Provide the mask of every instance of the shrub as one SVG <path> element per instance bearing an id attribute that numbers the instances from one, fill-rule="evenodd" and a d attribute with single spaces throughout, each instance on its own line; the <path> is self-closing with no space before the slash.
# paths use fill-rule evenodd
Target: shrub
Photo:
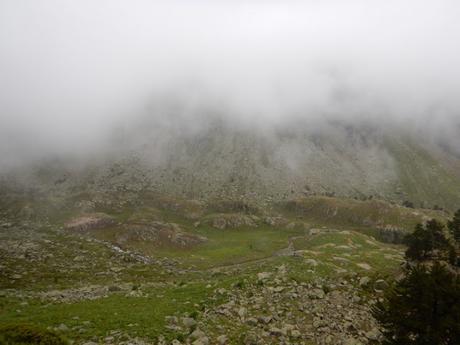
<path id="1" fill-rule="evenodd" d="M 69 343 L 64 338 L 53 332 L 34 325 L 26 324 L 11 324 L 0 327 L 0 345 L 24 345 L 28 344 L 41 345 L 66 345 Z"/>
<path id="2" fill-rule="evenodd" d="M 245 285 L 244 281 L 240 280 L 241 281 L 236 282 L 234 285 L 235 288 L 242 289 Z"/>
<path id="3" fill-rule="evenodd" d="M 195 310 L 191 312 L 189 316 L 194 319 L 197 319 L 199 315 L 199 313 Z"/>
<path id="4" fill-rule="evenodd" d="M 410 200 L 407 200 L 403 201 L 402 205 L 405 207 L 409 208 L 413 208 L 415 207 L 413 202 L 409 201 Z"/>

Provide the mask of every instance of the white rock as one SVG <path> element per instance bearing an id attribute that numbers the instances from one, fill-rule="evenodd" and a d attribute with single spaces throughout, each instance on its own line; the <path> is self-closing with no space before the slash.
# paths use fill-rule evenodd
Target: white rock
<path id="1" fill-rule="evenodd" d="M 196 325 L 196 321 L 192 318 L 187 317 L 183 317 L 182 320 L 183 325 L 189 328 L 190 328 Z"/>
<path id="2" fill-rule="evenodd" d="M 369 264 L 365 263 L 357 263 L 356 265 L 361 268 L 365 270 L 371 270 L 372 268 Z"/>
<path id="3" fill-rule="evenodd" d="M 318 262 L 314 259 L 306 259 L 305 262 L 306 264 L 314 267 L 318 266 Z"/>
<path id="4" fill-rule="evenodd" d="M 209 338 L 205 337 L 203 337 L 201 338 L 196 340 L 191 344 L 196 345 L 208 345 L 209 343 Z"/>
<path id="5" fill-rule="evenodd" d="M 263 281 L 269 279 L 271 277 L 271 273 L 269 272 L 261 272 L 257 274 L 257 277 L 259 281 Z"/>
<path id="6" fill-rule="evenodd" d="M 242 307 L 238 310 L 238 314 L 240 318 L 244 318 L 247 313 L 247 309 L 243 307 Z"/>
<path id="7" fill-rule="evenodd" d="M 221 336 L 217 337 L 217 341 L 219 345 L 223 345 L 227 344 L 228 340 L 228 337 L 225 335 L 219 335 Z"/>
<path id="8" fill-rule="evenodd" d="M 365 276 L 361 278 L 360 277 L 359 284 L 361 286 L 365 286 L 369 284 L 371 279 L 369 277 Z"/>
<path id="9" fill-rule="evenodd" d="M 195 340 L 198 339 L 206 337 L 206 334 L 204 332 L 197 328 L 198 329 L 196 329 L 191 333 L 190 337 Z"/>
<path id="10" fill-rule="evenodd" d="M 291 332 L 291 336 L 294 338 L 300 338 L 301 336 L 301 335 L 300 331 L 296 330 L 292 330 Z"/>

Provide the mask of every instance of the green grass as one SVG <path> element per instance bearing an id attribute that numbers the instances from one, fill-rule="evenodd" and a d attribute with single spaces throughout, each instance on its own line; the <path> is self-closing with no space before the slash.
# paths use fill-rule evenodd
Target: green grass
<path id="1" fill-rule="evenodd" d="M 50 304 L 41 302 L 37 300 L 29 300 L 29 304 L 21 305 L 19 300 L 1 301 L 0 323 L 17 323 L 26 322 L 47 327 L 56 327 L 63 323 L 70 329 L 60 333 L 74 340 L 85 339 L 93 337 L 104 337 L 109 335 L 110 331 L 121 330 L 133 338 L 137 336 L 152 339 L 161 334 L 165 334 L 165 317 L 171 315 L 183 315 L 200 309 L 204 305 L 216 302 L 207 299 L 211 290 L 206 288 L 204 283 L 193 283 L 180 287 L 168 287 L 158 290 L 145 290 L 149 297 L 128 297 L 118 294 L 113 294 L 108 297 L 95 300 L 89 300 L 68 304 Z"/>
<path id="2" fill-rule="evenodd" d="M 260 226 L 256 228 L 250 228 L 244 227 L 237 229 L 231 229 L 219 230 L 207 226 L 203 226 L 198 229 L 193 230 L 194 233 L 207 237 L 208 241 L 191 249 L 185 250 L 173 250 L 169 249 L 157 250 L 150 252 L 151 255 L 166 256 L 177 258 L 186 265 L 193 265 L 201 269 L 210 267 L 237 264 L 269 257 L 275 252 L 286 247 L 288 243 L 288 239 L 301 233 L 299 230 L 290 230 L 279 228 L 264 226 Z"/>
<path id="3" fill-rule="evenodd" d="M 425 217 L 432 218 L 445 219 L 445 213 L 429 210 L 411 209 L 396 205 L 380 200 L 369 200 L 363 201 L 352 199 L 338 198 L 318 196 L 292 200 L 278 205 L 279 209 L 283 212 L 292 217 L 300 217 L 306 221 L 316 224 L 342 228 L 347 227 L 353 227 L 369 229 L 388 226 L 401 228 L 407 231 L 411 231 L 417 223 L 423 222 Z"/>
<path id="4" fill-rule="evenodd" d="M 289 278 L 301 282 L 312 282 L 324 280 L 336 281 L 341 277 L 352 278 L 355 274 L 372 276 L 394 274 L 399 268 L 399 259 L 402 254 L 401 247 L 382 244 L 363 234 L 355 232 L 335 232 L 316 235 L 312 237 L 300 237 L 294 241 L 295 248 L 304 251 L 300 256 L 292 257 L 272 256 L 278 249 L 287 247 L 288 237 L 300 236 L 298 230 L 285 230 L 266 227 L 243 229 L 220 230 L 204 227 L 193 230 L 211 239 L 206 245 L 197 247 L 190 251 L 166 251 L 162 254 L 181 259 L 187 265 L 193 264 L 203 270 L 174 277 L 162 277 L 151 273 L 148 265 L 137 265 L 125 267 L 125 271 L 119 274 L 115 280 L 106 280 L 106 284 L 116 284 L 128 281 L 141 281 L 148 284 L 141 286 L 142 297 L 129 297 L 126 291 L 109 293 L 108 297 L 91 300 L 84 300 L 71 303 L 53 303 L 41 301 L 34 297 L 26 298 L 0 297 L 0 323 L 29 323 L 53 329 L 63 323 L 69 328 L 59 334 L 78 342 L 91 339 L 102 339 L 117 330 L 130 337 L 139 337 L 153 340 L 160 334 L 172 339 L 182 336 L 165 328 L 165 317 L 173 315 L 182 316 L 201 312 L 204 308 L 221 302 L 213 297 L 213 291 L 218 288 L 234 289 L 237 285 L 243 291 L 257 282 L 257 272 L 268 271 L 276 271 L 279 266 L 286 265 Z M 219 267 L 220 273 L 214 273 L 206 268 L 239 262 L 246 262 L 238 267 Z M 228 335 L 236 342 L 246 329 L 234 330 Z M 372 266 L 370 271 L 361 268 L 356 264 L 365 262 Z M 150 288 L 148 282 L 157 282 L 164 279 L 165 284 Z M 314 259 L 318 264 L 314 267 L 308 264 L 307 259 Z M 333 257 L 344 257 L 348 262 L 338 262 Z M 92 280 L 87 276 L 80 278 L 87 283 Z M 385 259 L 385 254 L 392 257 Z M 340 246 L 354 247 L 349 249 Z"/>
<path id="5" fill-rule="evenodd" d="M 374 240 L 373 238 L 357 232 L 342 231 L 316 235 L 311 238 L 302 238 L 294 241 L 294 245 L 297 250 L 302 250 L 302 257 L 296 257 L 280 258 L 280 263 L 283 262 L 289 266 L 290 277 L 299 281 L 307 281 L 318 278 L 331 279 L 337 279 L 341 276 L 347 276 L 356 274 L 363 275 L 367 275 L 394 276 L 400 269 L 404 251 L 402 246 L 384 244 Z M 369 265 L 370 269 L 368 270 L 359 265 L 364 264 Z M 308 264 L 311 259 L 315 260 L 316 265 Z"/>
<path id="6" fill-rule="evenodd" d="M 73 288 L 90 284 L 107 284 L 120 279 L 125 281 L 142 282 L 153 280 L 157 281 L 166 280 L 168 276 L 161 267 L 154 265 L 145 265 L 141 263 L 131 262 L 125 256 L 115 253 L 103 244 L 92 242 L 69 234 L 37 229 L 40 237 L 34 241 L 38 246 L 32 256 L 32 262 L 26 257 L 5 255 L 1 262 L 4 268 L 0 278 L 0 288 L 9 289 L 43 290 Z M 124 267 L 123 271 L 117 273 L 110 271 L 111 267 Z M 16 274 L 22 276 L 18 279 L 11 279 Z M 83 257 L 83 261 L 74 261 L 78 257 Z M 17 236 L 30 236 L 26 234 L 17 234 Z"/>
<path id="7" fill-rule="evenodd" d="M 0 288 L 27 293 L 20 297 L 12 293 L 0 298 L 0 323 L 27 323 L 53 329 L 64 323 L 69 329 L 59 333 L 77 343 L 93 339 L 98 341 L 118 330 L 130 337 L 141 337 L 153 341 L 160 333 L 170 339 L 182 336 L 165 328 L 165 316 L 194 314 L 220 301 L 214 297 L 213 291 L 221 286 L 229 290 L 239 288 L 244 293 L 250 293 L 251 287 L 257 286 L 257 273 L 264 271 L 274 272 L 282 265 L 286 265 L 288 278 L 301 282 L 337 281 L 343 277 L 355 281 L 356 276 L 378 276 L 393 275 L 398 271 L 403 248 L 377 242 L 371 237 L 356 231 L 344 232 L 339 230 L 350 229 L 364 231 L 373 229 L 359 221 L 368 212 L 373 219 L 372 207 L 379 204 L 329 198 L 311 198 L 298 204 L 294 209 L 284 208 L 279 212 L 289 223 L 298 222 L 296 227 L 279 227 L 264 225 L 218 230 L 205 223 L 194 227 L 194 221 L 181 211 L 159 208 L 155 205 L 131 206 L 116 210 L 104 210 L 121 223 L 159 221 L 178 223 L 185 232 L 207 237 L 207 242 L 185 249 L 162 247 L 144 243 L 131 243 L 133 248 L 158 260 L 177 261 L 177 266 L 133 262 L 121 254 L 117 254 L 106 246 L 90 240 L 90 235 L 81 236 L 60 229 L 66 218 L 76 216 L 66 211 L 61 214 L 51 228 L 38 228 L 35 241 L 29 233 L 1 234 L 2 238 L 26 238 L 39 244 L 37 252 L 44 255 L 31 261 L 26 257 L 7 257 L 3 263 L 8 274 L 0 276 Z M 129 290 L 107 292 L 109 296 L 96 299 L 62 303 L 37 299 L 38 291 L 61 290 L 91 285 L 96 284 L 105 287 L 122 284 L 140 287 L 141 297 L 129 296 Z M 375 211 L 375 217 L 384 217 L 391 222 L 409 224 L 414 221 L 409 209 L 385 207 Z M 334 232 L 305 237 L 305 224 L 339 229 Z M 287 248 L 291 240 L 296 250 L 301 250 L 298 256 L 277 256 L 277 251 Z M 237 344 L 247 328 L 233 328 L 229 337 Z M 95 232 L 102 235 L 101 239 L 110 240 L 113 228 Z M 11 279 L 13 273 L 21 273 L 22 279 Z M 192 203 L 183 212 L 196 211 Z M 370 265 L 370 271 L 358 265 L 364 263 Z M 207 328 L 216 327 L 215 335 L 220 333 L 217 323 Z M 336 207 L 340 210 L 331 217 Z M 316 265 L 311 265 L 311 259 L 315 259 Z M 74 260 L 83 255 L 84 260 Z"/>
<path id="8" fill-rule="evenodd" d="M 460 207 L 460 180 L 453 174 L 447 171 L 438 160 L 432 157 L 429 153 L 413 143 L 409 140 L 402 141 L 392 138 L 388 138 L 385 144 L 396 161 L 401 190 L 407 194 L 401 197 L 409 200 L 419 205 L 423 202 L 426 206 L 431 207 L 438 205 L 452 211 Z"/>

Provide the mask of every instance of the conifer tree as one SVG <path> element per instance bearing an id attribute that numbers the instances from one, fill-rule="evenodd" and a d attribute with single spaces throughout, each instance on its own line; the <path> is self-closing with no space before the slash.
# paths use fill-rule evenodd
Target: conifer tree
<path id="1" fill-rule="evenodd" d="M 460 245 L 460 208 L 454 215 L 453 219 L 452 220 L 448 222 L 448 227 L 450 232 L 454 238 L 457 243 L 457 245 Z"/>
<path id="2" fill-rule="evenodd" d="M 445 226 L 437 220 L 433 219 L 426 223 L 426 225 L 417 224 L 414 232 L 406 236 L 405 242 L 408 247 L 406 253 L 406 257 L 410 260 L 421 261 L 433 259 L 435 256 L 442 257 L 448 257 L 451 246 L 444 232 Z"/>
<path id="3" fill-rule="evenodd" d="M 374 316 L 383 328 L 384 345 L 458 345 L 460 341 L 460 277 L 445 265 L 437 262 L 432 268 L 428 268 L 424 265 L 418 265 L 409 269 L 407 275 L 392 288 L 387 291 L 383 300 L 377 303 L 372 310 Z"/>

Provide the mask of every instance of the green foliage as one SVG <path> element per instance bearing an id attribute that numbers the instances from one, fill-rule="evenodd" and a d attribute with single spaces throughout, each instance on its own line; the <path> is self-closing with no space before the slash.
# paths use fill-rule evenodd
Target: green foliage
<path id="1" fill-rule="evenodd" d="M 405 238 L 405 244 L 409 247 L 406 251 L 406 257 L 410 259 L 417 260 L 421 260 L 425 259 L 432 250 L 432 234 L 425 229 L 422 224 L 417 224 L 415 230 L 412 234 L 408 234 Z"/>
<path id="2" fill-rule="evenodd" d="M 415 207 L 413 202 L 409 201 L 410 200 L 406 200 L 401 204 L 405 207 L 409 208 L 413 208 Z"/>
<path id="3" fill-rule="evenodd" d="M 234 285 L 234 287 L 240 289 L 244 288 L 245 284 L 243 280 L 241 280 L 237 282 Z"/>
<path id="4" fill-rule="evenodd" d="M 189 316 L 194 319 L 197 319 L 199 315 L 199 313 L 195 310 L 191 312 Z"/>
<path id="5" fill-rule="evenodd" d="M 414 266 L 410 265 L 406 276 L 385 293 L 383 300 L 377 303 L 373 309 L 374 316 L 383 328 L 385 340 L 383 344 L 388 345 L 429 345 L 433 344 L 446 345 L 458 345 L 460 337 L 460 277 L 458 269 L 448 264 L 458 264 L 459 260 L 457 249 L 449 240 L 446 234 L 444 225 L 436 220 L 427 221 L 425 226 L 418 224 L 413 234 L 406 236 L 407 247 L 406 258 L 418 263 Z M 449 224 L 450 231 L 455 230 L 457 215 L 460 216 L 460 212 L 457 212 L 455 217 Z"/>
<path id="6" fill-rule="evenodd" d="M 448 222 L 448 228 L 453 237 L 457 243 L 457 245 L 460 245 L 460 209 L 456 211 L 452 220 Z"/>
<path id="7" fill-rule="evenodd" d="M 410 269 L 407 276 L 386 292 L 384 299 L 373 307 L 373 315 L 383 327 L 384 340 L 383 345 L 458 345 L 460 337 L 460 277 L 446 266 L 436 262 L 430 270 L 421 264 Z"/>
<path id="8" fill-rule="evenodd" d="M 444 221 L 445 215 L 439 212 L 424 210 L 419 210 L 415 213 L 412 209 L 406 208 L 380 200 L 375 199 L 362 201 L 344 198 L 335 198 L 320 196 L 311 196 L 292 200 L 278 204 L 279 210 L 285 214 L 298 218 L 300 217 L 306 221 L 320 225 L 325 225 L 337 227 L 370 228 L 376 228 L 385 225 L 391 225 L 403 230 L 411 231 L 417 223 L 422 222 L 425 217 L 434 218 Z"/>
<path id="9" fill-rule="evenodd" d="M 429 260 L 435 258 L 448 258 L 450 252 L 451 246 L 445 234 L 444 225 L 435 219 L 432 219 L 426 223 L 426 225 L 417 224 L 413 233 L 406 236 L 405 241 L 408 247 L 406 253 L 406 257 L 411 260 L 420 261 Z"/>
<path id="10" fill-rule="evenodd" d="M 11 324 L 4 326 L 0 327 L 0 345 L 24 345 L 28 344 L 41 345 L 65 345 L 69 343 L 58 335 L 50 331 L 33 325 L 27 324 Z"/>

